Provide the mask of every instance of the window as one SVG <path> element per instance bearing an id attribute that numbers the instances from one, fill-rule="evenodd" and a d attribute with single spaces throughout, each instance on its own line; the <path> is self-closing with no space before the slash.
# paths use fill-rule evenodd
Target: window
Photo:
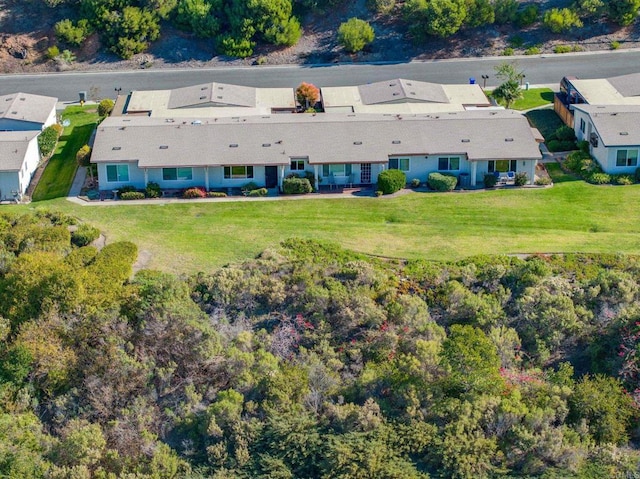
<path id="1" fill-rule="evenodd" d="M 305 160 L 303 159 L 291 159 L 290 168 L 291 171 L 301 171 L 305 170 Z"/>
<path id="2" fill-rule="evenodd" d="M 129 181 L 129 166 L 125 164 L 121 165 L 106 165 L 107 177 L 107 182 L 124 182 Z"/>
<path id="3" fill-rule="evenodd" d="M 163 180 L 168 181 L 177 181 L 192 180 L 193 176 L 192 172 L 192 168 L 163 168 Z"/>
<path id="4" fill-rule="evenodd" d="M 460 169 L 460 157 L 438 157 L 438 170 L 443 171 L 456 171 Z"/>
<path id="5" fill-rule="evenodd" d="M 410 159 L 408 158 L 390 158 L 389 161 L 389 169 L 397 169 L 401 171 L 409 171 L 410 169 Z"/>
<path id="6" fill-rule="evenodd" d="M 323 176 L 327 177 L 331 175 L 336 176 L 347 176 L 351 175 L 352 171 L 352 164 L 332 164 L 326 165 L 326 163 L 323 167 Z"/>
<path id="7" fill-rule="evenodd" d="M 517 171 L 517 160 L 489 160 L 488 163 L 488 172 L 504 172 L 513 171 L 513 172 Z"/>
<path id="8" fill-rule="evenodd" d="M 622 167 L 627 166 L 637 166 L 638 158 L 638 152 L 637 148 L 632 150 L 617 150 L 616 166 Z"/>
<path id="9" fill-rule="evenodd" d="M 585 131 L 586 124 L 583 118 L 581 118 L 580 121 L 580 130 L 583 134 Z"/>
<path id="10" fill-rule="evenodd" d="M 253 179 L 253 166 L 224 166 L 224 179 Z"/>

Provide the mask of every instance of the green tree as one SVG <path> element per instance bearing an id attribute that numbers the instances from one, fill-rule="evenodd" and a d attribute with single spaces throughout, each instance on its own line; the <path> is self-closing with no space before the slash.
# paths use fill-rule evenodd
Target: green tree
<path id="1" fill-rule="evenodd" d="M 571 418 L 576 424 L 584 420 L 591 434 L 598 443 L 611 443 L 618 444 L 625 443 L 629 437 L 628 433 L 633 419 L 638 417 L 638 412 L 630 395 L 625 392 L 620 381 L 614 378 L 600 375 L 583 377 L 576 385 L 573 394 L 570 398 Z"/>
<path id="2" fill-rule="evenodd" d="M 130 6 L 126 6 L 120 11 L 103 11 L 100 17 L 100 22 L 103 27 L 103 38 L 109 49 L 123 58 L 127 59 L 135 54 L 143 51 L 148 47 L 148 43 L 156 40 L 159 36 L 160 30 L 158 16 L 153 12 L 136 7 Z"/>
<path id="3" fill-rule="evenodd" d="M 193 32 L 199 37 L 204 38 L 215 37 L 220 29 L 220 23 L 216 15 L 220 14 L 219 12 L 222 7 L 221 2 L 211 3 L 204 0 L 179 0 L 176 11 L 175 23 L 180 27 Z"/>
<path id="4" fill-rule="evenodd" d="M 405 16 L 412 26 L 411 31 L 419 37 L 425 34 L 444 38 L 455 34 L 461 27 L 467 18 L 467 0 L 408 0 L 405 6 Z"/>
<path id="5" fill-rule="evenodd" d="M 467 13 L 465 23 L 472 27 L 476 27 L 494 23 L 495 19 L 495 7 L 491 0 L 467 0 Z"/>
<path id="6" fill-rule="evenodd" d="M 607 15 L 610 20 L 623 26 L 629 25 L 635 21 L 638 15 L 640 8 L 640 0 L 609 0 L 608 5 L 608 10 Z"/>
<path id="7" fill-rule="evenodd" d="M 69 19 L 59 21 L 55 25 L 55 32 L 57 37 L 61 40 L 73 46 L 80 46 L 91 32 L 91 28 L 87 19 L 81 19 L 75 24 Z"/>
<path id="8" fill-rule="evenodd" d="M 516 18 L 518 7 L 519 5 L 517 0 L 495 0 L 493 4 L 494 8 L 495 22 L 501 25 L 514 22 Z"/>
<path id="9" fill-rule="evenodd" d="M 576 0 L 576 7 L 580 15 L 586 17 L 596 17 L 601 15 L 605 13 L 606 9 L 606 3 L 602 0 Z"/>
<path id="10" fill-rule="evenodd" d="M 369 23 L 363 20 L 353 17 L 339 26 L 338 31 L 338 41 L 348 52 L 355 53 L 360 51 L 373 41 L 375 37 L 375 34 L 373 29 Z"/>
<path id="11" fill-rule="evenodd" d="M 550 29 L 554 33 L 560 33 L 568 31 L 574 28 L 579 28 L 583 26 L 583 24 L 575 10 L 567 8 L 557 9 L 559 8 L 553 8 L 553 9 L 546 11 L 543 18 L 543 22 L 544 26 Z"/>
<path id="12" fill-rule="evenodd" d="M 491 94 L 495 99 L 504 104 L 506 108 L 510 108 L 510 107 L 514 102 L 523 97 L 522 90 L 518 81 L 510 80 L 505 82 L 504 82 L 494 89 Z"/>
<path id="13" fill-rule="evenodd" d="M 160 18 L 164 20 L 168 19 L 171 14 L 177 6 L 178 0 L 142 0 L 142 7 L 147 10 L 155 12 Z"/>

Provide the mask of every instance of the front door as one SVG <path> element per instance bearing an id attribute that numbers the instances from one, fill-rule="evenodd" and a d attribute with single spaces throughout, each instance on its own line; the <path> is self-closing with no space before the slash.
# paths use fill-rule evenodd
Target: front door
<path id="1" fill-rule="evenodd" d="M 369 163 L 362 163 L 361 165 L 360 182 L 362 184 L 370 184 L 371 182 L 371 164 Z"/>
<path id="2" fill-rule="evenodd" d="M 278 186 L 278 175 L 277 166 L 265 166 L 265 178 L 266 188 L 274 188 Z"/>

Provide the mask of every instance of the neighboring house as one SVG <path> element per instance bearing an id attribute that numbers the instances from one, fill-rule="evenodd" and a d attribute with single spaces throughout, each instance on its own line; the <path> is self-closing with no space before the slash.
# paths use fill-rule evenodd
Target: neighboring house
<path id="1" fill-rule="evenodd" d="M 471 187 L 481 182 L 485 173 L 499 171 L 526 172 L 531 183 L 534 179 L 536 162 L 541 156 L 536 139 L 525 117 L 513 111 L 462 111 L 435 115 L 341 114 L 302 114 L 203 119 L 168 119 L 124 116 L 107 118 L 98 128 L 91 159 L 97 166 L 101 190 L 115 190 L 128 184 L 142 189 L 150 182 L 156 182 L 163 188 L 180 188 L 202 186 L 208 189 L 239 187 L 250 181 L 269 187 L 281 186 L 287 174 L 310 172 L 322 184 L 374 184 L 380 171 L 394 167 L 405 172 L 408 179 L 417 178 L 426 181 L 428 174 L 437 171 L 468 176 Z"/>
<path id="2" fill-rule="evenodd" d="M 589 141 L 591 155 L 598 161 L 605 172 L 612 174 L 634 174 L 638 166 L 638 155 L 640 148 L 640 105 L 589 105 L 583 104 L 573 106 L 575 118 L 575 132 L 578 139 Z"/>
<path id="3" fill-rule="evenodd" d="M 636 73 L 604 79 L 580 79 L 570 76 L 564 77 L 560 83 L 560 90 L 554 100 L 554 109 L 567 125 L 573 128 L 575 124 L 572 111 L 574 105 L 586 104 L 593 105 L 640 105 L 640 73 Z"/>
<path id="4" fill-rule="evenodd" d="M 116 110 L 113 116 L 124 115 L 137 115 L 164 118 L 197 118 L 204 119 L 209 118 L 260 115 L 269 115 L 273 113 L 291 113 L 296 111 L 295 91 L 291 88 L 257 88 L 213 82 L 170 90 L 132 91 L 122 104 L 122 111 Z"/>
<path id="5" fill-rule="evenodd" d="M 56 122 L 56 110 L 57 98 L 23 93 L 16 93 L 7 95 L 0 96 L 0 132 L 5 131 L 40 131 Z"/>
<path id="6" fill-rule="evenodd" d="M 57 98 L 21 93 L 0 96 L 0 200 L 13 200 L 20 199 L 27 189 L 40 160 L 40 154 L 37 139 L 40 132 L 45 128 L 55 123 Z"/>
<path id="7" fill-rule="evenodd" d="M 12 131 L 10 132 L 0 132 L 0 200 L 18 200 L 25 193 L 33 174 L 37 168 L 40 160 L 40 154 L 37 139 L 39 131 Z"/>
<path id="8" fill-rule="evenodd" d="M 478 84 L 444 85 L 412 80 L 399 79 L 385 81 L 356 86 L 326 87 L 321 88 L 323 108 L 328 113 L 395 113 L 410 114 L 448 112 L 491 107 L 490 102 Z"/>

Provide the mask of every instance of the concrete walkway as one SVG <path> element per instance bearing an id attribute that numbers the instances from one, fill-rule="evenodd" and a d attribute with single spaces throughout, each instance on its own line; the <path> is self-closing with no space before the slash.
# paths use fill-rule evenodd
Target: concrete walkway
<path id="1" fill-rule="evenodd" d="M 69 198 L 74 197 L 78 197 L 84 184 L 86 179 L 87 169 L 84 167 L 78 167 L 76 171 L 76 176 L 75 174 L 74 180 L 70 188 L 68 195 Z"/>

